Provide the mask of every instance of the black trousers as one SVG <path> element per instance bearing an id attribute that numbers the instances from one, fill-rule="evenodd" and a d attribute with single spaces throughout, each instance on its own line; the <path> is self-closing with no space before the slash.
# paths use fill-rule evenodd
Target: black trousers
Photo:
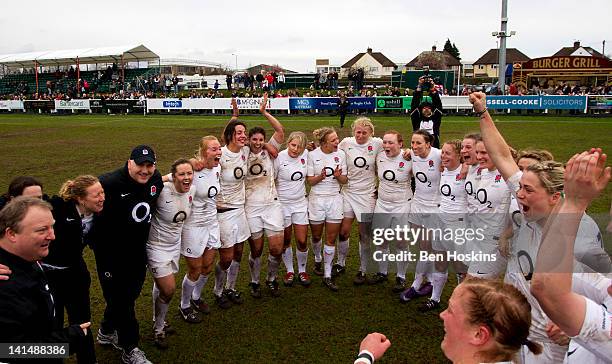
<path id="1" fill-rule="evenodd" d="M 56 318 L 60 327 L 64 327 L 64 308 L 68 316 L 68 321 L 70 325 L 91 322 L 90 293 L 90 285 L 91 281 L 90 274 L 82 257 L 81 260 L 69 268 L 61 270 L 55 270 L 47 271 L 46 274 L 54 299 L 56 314 Z M 76 349 L 77 363 L 82 364 L 96 363 L 96 358 L 92 333 L 89 329 L 83 346 Z"/>
<path id="2" fill-rule="evenodd" d="M 119 248 L 121 244 L 99 248 L 94 249 L 98 274 L 106 304 L 104 315 L 101 325 L 102 332 L 109 334 L 116 330 L 119 338 L 119 346 L 128 352 L 139 345 L 139 326 L 135 312 L 135 303 L 141 292 L 146 275 L 146 255 L 143 243 L 142 251 L 132 251 L 128 252 Z"/>

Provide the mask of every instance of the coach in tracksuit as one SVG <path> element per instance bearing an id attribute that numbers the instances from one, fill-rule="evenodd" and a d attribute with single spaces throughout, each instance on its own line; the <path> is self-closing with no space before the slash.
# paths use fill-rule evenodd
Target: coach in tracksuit
<path id="1" fill-rule="evenodd" d="M 139 362 L 148 362 L 143 352 L 138 348 L 139 336 L 139 327 L 135 313 L 135 301 L 139 296 L 145 279 L 147 262 L 145 246 L 148 236 L 152 211 L 163 187 L 161 176 L 155 165 L 156 161 L 155 154 L 151 147 L 141 144 L 133 149 L 130 158 L 124 167 L 101 176 L 100 180 L 106 195 L 103 211 L 95 219 L 91 234 L 100 282 L 107 305 L 98 335 L 98 343 L 117 345 L 124 351 L 122 358 L 124 363 Z"/>

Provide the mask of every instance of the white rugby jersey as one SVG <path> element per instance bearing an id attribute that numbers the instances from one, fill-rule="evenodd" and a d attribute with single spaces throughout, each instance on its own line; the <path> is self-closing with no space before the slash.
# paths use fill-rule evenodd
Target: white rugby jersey
<path id="1" fill-rule="evenodd" d="M 524 218 L 521 226 L 515 231 L 505 277 L 505 281 L 515 286 L 525 295 L 532 307 L 532 325 L 530 331 L 530 338 L 543 343 L 554 344 L 547 338 L 546 327 L 549 320 L 530 291 L 530 282 L 533 275 L 542 238 L 542 228 L 535 222 L 527 222 Z M 576 260 L 574 276 L 580 276 L 572 281 L 572 291 L 583 293 L 597 290 L 589 289 L 588 285 L 596 285 L 597 281 L 592 274 L 580 273 L 589 270 L 585 265 L 585 257 L 579 257 L 575 255 Z M 600 232 L 592 230 L 592 225 L 583 222 L 588 220 L 588 216 L 584 214 L 579 227 L 575 243 L 575 252 L 590 250 L 584 246 L 592 245 L 595 238 Z M 592 299 L 597 298 L 592 295 Z"/>
<path id="2" fill-rule="evenodd" d="M 416 156 L 412 150 L 411 151 L 413 173 L 415 177 L 415 191 L 413 201 L 425 206 L 438 206 L 440 199 L 439 189 L 441 172 L 440 173 L 441 159 L 441 152 L 438 148 L 431 147 L 430 151 L 427 157 L 423 158 Z"/>
<path id="3" fill-rule="evenodd" d="M 475 197 L 478 203 L 476 213 L 471 217 L 472 227 L 484 229 L 484 234 L 487 236 L 499 237 L 506 224 L 510 201 L 510 190 L 498 170 L 489 171 L 488 169 L 482 169 L 480 179 L 475 192 Z"/>
<path id="4" fill-rule="evenodd" d="M 251 206 L 265 206 L 277 199 L 277 193 L 275 184 L 274 165 L 274 160 L 265 149 L 257 153 L 250 152 L 248 156 L 247 171 L 247 175 L 245 181 L 246 205 Z M 281 145 L 272 137 L 268 143 L 280 150 Z"/>
<path id="5" fill-rule="evenodd" d="M 323 153 L 319 147 L 308 154 L 307 176 L 319 176 L 324 169 L 326 177 L 321 181 L 310 188 L 310 193 L 315 195 L 322 196 L 337 195 L 340 191 L 340 183 L 332 176 L 335 170 L 339 165 L 342 175 L 347 175 L 347 169 L 345 153 L 340 150 L 327 154 Z"/>
<path id="6" fill-rule="evenodd" d="M 217 206 L 223 208 L 234 208 L 243 207 L 245 203 L 245 185 L 244 181 L 247 171 L 247 161 L 249 153 L 249 147 L 243 147 L 239 152 L 235 153 L 231 151 L 225 145 L 222 149 L 222 154 L 220 162 L 221 169 L 220 180 L 220 190 L 217 199 Z"/>
<path id="7" fill-rule="evenodd" d="M 159 246 L 173 246 L 180 244 L 182 227 L 184 222 L 191 213 L 192 203 L 195 192 L 193 185 L 188 192 L 182 193 L 178 193 L 172 182 L 165 182 L 161 193 L 157 201 L 157 208 L 152 217 L 148 240 L 149 244 Z"/>
<path id="8" fill-rule="evenodd" d="M 612 313 L 610 309 L 585 297 L 586 303 L 586 309 L 584 321 L 581 329 L 578 335 L 571 339 L 564 363 L 594 364 L 603 363 L 610 363 L 612 360 Z"/>
<path id="9" fill-rule="evenodd" d="M 461 214 L 465 214 L 467 203 L 467 194 L 465 188 L 465 180 L 461 176 L 462 165 L 460 164 L 456 169 L 449 171 L 446 167 L 441 174 L 440 181 L 440 210 L 442 213 Z"/>
<path id="10" fill-rule="evenodd" d="M 478 164 L 474 164 L 469 167 L 468 172 L 466 176 L 465 183 L 465 188 L 467 199 L 467 213 L 471 214 L 475 213 L 479 204 L 476 198 L 476 194 L 477 186 L 479 182 L 481 174 L 479 172 L 481 169 Z"/>
<path id="11" fill-rule="evenodd" d="M 383 150 L 378 155 L 376 159 L 376 168 L 379 181 L 378 190 L 378 199 L 385 202 L 385 204 L 390 204 L 405 205 L 408 200 L 412 199 L 413 195 L 410 184 L 412 167 L 412 162 L 404 160 L 401 151 L 398 156 L 389 158 Z"/>
<path id="12" fill-rule="evenodd" d="M 274 165 L 276 180 L 276 187 L 279 199 L 284 204 L 304 200 L 306 195 L 305 183 L 306 179 L 308 158 L 308 151 L 306 150 L 299 156 L 295 158 L 290 157 L 286 149 L 279 153 L 278 157 L 274 161 Z"/>
<path id="13" fill-rule="evenodd" d="M 194 173 L 193 182 L 191 189 L 195 189 L 191 213 L 185 222 L 186 225 L 195 226 L 208 226 L 209 222 L 217 219 L 216 199 L 220 189 L 219 179 L 220 177 L 221 167 L 219 166 L 210 169 L 203 169 Z"/>
<path id="14" fill-rule="evenodd" d="M 419 128 L 424 130 L 428 132 L 430 135 L 434 135 L 434 129 L 433 131 L 434 124 L 433 120 L 429 119 L 431 120 L 421 120 Z"/>
<path id="15" fill-rule="evenodd" d="M 376 157 L 382 150 L 382 139 L 375 137 L 370 138 L 365 144 L 358 144 L 354 137 L 347 137 L 342 140 L 338 146 L 338 149 L 343 151 L 346 155 L 347 171 L 348 183 L 342 187 L 350 193 L 359 193 L 370 194 L 374 192 L 376 188 L 376 171 L 375 169 Z"/>

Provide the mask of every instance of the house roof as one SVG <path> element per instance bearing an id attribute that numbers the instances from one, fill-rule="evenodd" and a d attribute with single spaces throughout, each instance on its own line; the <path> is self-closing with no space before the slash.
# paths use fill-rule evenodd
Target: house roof
<path id="1" fill-rule="evenodd" d="M 593 56 L 598 57 L 603 57 L 605 56 L 591 47 L 583 46 L 580 45 L 580 42 L 574 42 L 574 45 L 571 47 L 563 47 L 552 56 L 569 56 L 573 54 L 577 49 L 582 48 L 586 50 L 588 52 Z"/>
<path id="2" fill-rule="evenodd" d="M 530 58 L 519 50 L 515 48 L 506 48 L 506 63 L 509 64 L 517 62 L 526 62 L 530 60 Z M 495 64 L 499 63 L 499 56 L 498 49 L 495 48 L 488 51 L 482 56 L 474 62 L 474 65 L 487 64 Z"/>
<path id="3" fill-rule="evenodd" d="M 367 53 L 371 55 L 382 67 L 394 67 L 397 65 L 389 59 L 383 54 L 379 52 L 372 52 L 372 48 L 368 48 L 367 52 L 360 53 L 352 58 L 347 62 L 340 67 L 343 68 L 350 68 Z"/>
<path id="4" fill-rule="evenodd" d="M 460 66 L 461 62 L 454 57 L 453 55 L 446 51 L 437 51 L 434 46 L 431 51 L 425 51 L 421 53 L 406 64 L 406 67 L 416 67 L 420 57 L 432 54 L 432 53 L 444 57 L 447 66 Z"/>

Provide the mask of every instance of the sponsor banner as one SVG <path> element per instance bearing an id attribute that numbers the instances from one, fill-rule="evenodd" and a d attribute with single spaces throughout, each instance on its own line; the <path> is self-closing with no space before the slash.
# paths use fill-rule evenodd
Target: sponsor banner
<path id="1" fill-rule="evenodd" d="M 587 96 L 557 96 L 543 95 L 541 109 L 585 109 L 587 106 Z"/>
<path id="2" fill-rule="evenodd" d="M 54 100 L 25 100 L 24 103 L 24 108 L 27 110 L 53 110 L 55 106 L 55 104 Z"/>
<path id="3" fill-rule="evenodd" d="M 23 101 L 19 100 L 0 100 L 0 110 L 22 110 L 24 109 L 24 105 Z"/>
<path id="4" fill-rule="evenodd" d="M 473 108 L 471 103 L 469 101 L 469 96 L 441 96 L 441 101 L 444 109 L 461 109 L 466 110 L 464 109 L 470 110 Z"/>
<path id="5" fill-rule="evenodd" d="M 90 100 L 86 99 L 74 99 L 72 100 L 55 100 L 55 110 L 90 110 Z"/>
<path id="6" fill-rule="evenodd" d="M 493 109 L 541 109 L 541 96 L 494 96 L 486 95 L 486 107 Z"/>
<path id="7" fill-rule="evenodd" d="M 308 110 L 312 109 L 327 110 L 337 110 L 339 97 L 319 97 L 317 98 L 289 98 L 289 108 L 292 110 Z M 348 97 L 349 105 L 349 109 L 376 109 L 376 98 L 372 97 Z"/>
<path id="8" fill-rule="evenodd" d="M 232 110 L 231 102 L 231 98 L 187 98 L 183 99 L 147 99 L 147 110 L 209 110 L 213 109 L 228 110 Z M 262 98 L 236 98 L 239 109 L 243 110 L 248 109 L 252 109 L 256 110 L 260 108 Z M 281 110 L 285 110 L 289 109 L 289 98 L 274 98 L 268 100 L 268 104 L 267 109 Z"/>
<path id="9" fill-rule="evenodd" d="M 612 110 L 612 96 L 606 96 L 602 95 L 600 96 L 589 96 L 588 99 L 588 107 L 589 109 L 600 110 Z"/>
<path id="10" fill-rule="evenodd" d="M 587 105 L 587 96 L 555 96 L 543 95 L 541 96 L 487 96 L 486 101 L 487 107 L 493 109 L 585 109 Z"/>
<path id="11" fill-rule="evenodd" d="M 102 109 L 104 105 L 104 101 L 99 99 L 90 99 L 89 101 L 90 105 L 90 109 Z"/>
<path id="12" fill-rule="evenodd" d="M 109 99 L 107 100 L 103 100 L 103 107 L 107 109 L 115 111 L 120 110 L 141 109 L 147 106 L 145 101 L 129 99 L 113 100 L 115 99 Z"/>
<path id="13" fill-rule="evenodd" d="M 376 108 L 381 110 L 392 109 L 402 109 L 404 104 L 403 103 L 402 97 L 376 97 Z"/>

